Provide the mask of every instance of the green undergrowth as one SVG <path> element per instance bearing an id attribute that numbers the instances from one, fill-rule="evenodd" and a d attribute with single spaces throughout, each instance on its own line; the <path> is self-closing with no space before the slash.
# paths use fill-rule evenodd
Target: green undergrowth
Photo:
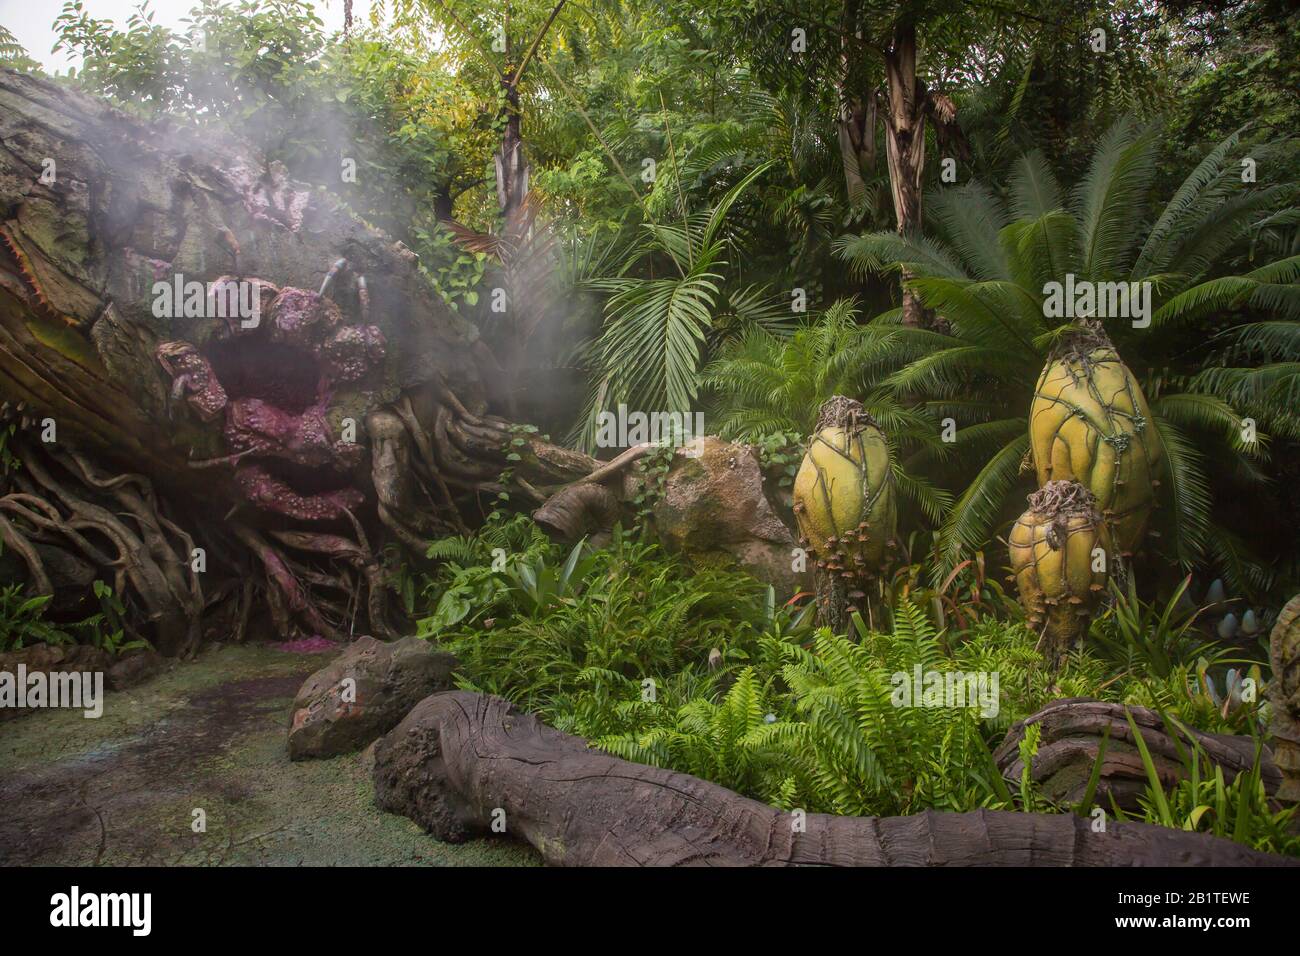
<path id="1" fill-rule="evenodd" d="M 1190 639 L 1172 615 L 1160 626 L 1160 611 L 1122 594 L 1096 624 L 1098 640 L 1072 652 L 1056 674 L 1045 668 L 1034 633 L 1011 613 L 980 613 L 960 625 L 900 596 L 883 630 L 855 615 L 847 635 L 814 626 L 810 606 L 778 603 L 772 590 L 737 570 L 693 567 L 632 532 L 617 531 L 605 547 L 553 545 L 527 518 L 493 519 L 479 535 L 435 543 L 430 555 L 443 561 L 436 576 L 405 583 L 421 633 L 458 655 L 460 687 L 502 695 L 561 729 L 626 759 L 691 773 L 782 808 L 855 815 L 896 815 L 929 809 L 963 811 L 985 808 L 1086 813 L 1091 807 L 1052 806 L 1028 780 L 1009 784 L 999 776 L 991 755 L 1013 723 L 1059 698 L 1084 697 L 1155 707 L 1170 719 L 1209 732 L 1258 734 L 1265 725 L 1267 708 L 1241 689 L 1244 671 Z M 1266 850 L 1300 853 L 1296 839 L 1286 836 L 1291 817 L 1268 806 L 1256 773 L 1225 782 L 1198 765 L 1189 781 L 1167 792 L 1154 782 L 1143 802 L 1143 820 L 1217 833 Z M 899 695 L 920 675 L 986 676 L 985 696 L 965 706 L 899 706 Z M 1140 633 L 1148 652 L 1166 655 L 1168 667 L 1145 667 L 1130 624 L 1145 614 L 1158 622 Z M 1257 665 L 1249 674 L 1262 686 Z"/>
<path id="2" fill-rule="evenodd" d="M 113 654 L 149 646 L 146 641 L 127 639 L 123 622 L 125 607 L 109 585 L 97 580 L 93 585 L 93 592 L 99 606 L 98 610 L 79 620 L 66 623 L 55 622 L 48 617 L 52 607 L 53 595 L 33 595 L 21 584 L 0 584 L 0 652 L 15 651 L 37 643 L 53 645 L 89 644 Z"/>

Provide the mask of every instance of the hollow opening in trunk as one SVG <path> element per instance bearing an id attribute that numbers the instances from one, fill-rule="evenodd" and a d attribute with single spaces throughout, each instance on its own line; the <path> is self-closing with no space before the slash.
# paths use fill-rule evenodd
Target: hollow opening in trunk
<path id="1" fill-rule="evenodd" d="M 212 343 L 203 351 L 229 399 L 254 398 L 265 401 L 284 411 L 298 415 L 317 401 L 321 370 L 314 356 L 298 346 L 237 337 Z"/>
<path id="2" fill-rule="evenodd" d="M 263 459 L 259 458 L 256 464 L 270 476 L 281 481 L 298 494 L 307 497 L 345 489 L 352 486 L 352 481 L 349 475 L 328 467 L 315 467 L 303 465 L 282 459 L 269 458 Z"/>

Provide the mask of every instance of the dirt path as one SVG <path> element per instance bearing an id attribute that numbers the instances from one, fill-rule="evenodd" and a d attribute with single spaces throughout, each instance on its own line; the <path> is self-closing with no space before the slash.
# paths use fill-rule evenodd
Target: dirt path
<path id="1" fill-rule="evenodd" d="M 371 779 L 360 755 L 291 764 L 285 751 L 285 732 L 291 700 L 302 680 L 326 661 L 328 656 L 285 652 L 273 647 L 229 647 L 213 649 L 137 688 L 107 695 L 102 718 L 86 720 L 79 711 L 45 711 L 0 723 L 0 864 L 319 865 L 535 865 L 532 849 L 514 842 L 482 840 L 459 846 L 438 843 L 405 818 L 382 813 L 373 806 Z M 192 830 L 196 808 L 206 813 L 206 833 Z"/>

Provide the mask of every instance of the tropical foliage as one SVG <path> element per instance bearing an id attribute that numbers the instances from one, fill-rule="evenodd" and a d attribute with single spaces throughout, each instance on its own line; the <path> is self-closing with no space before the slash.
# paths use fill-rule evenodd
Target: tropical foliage
<path id="1" fill-rule="evenodd" d="M 1300 219 L 1296 97 L 1300 14 L 1275 0 L 1080 3 L 810 0 L 792 34 L 790 5 L 766 0 L 667 0 L 654 4 L 512 1 L 508 18 L 486 0 L 389 0 L 346 25 L 306 0 L 199 0 L 182 29 L 163 27 L 146 5 L 122 25 L 92 17 L 80 0 L 68 0 L 53 22 L 57 52 L 74 54 L 78 67 L 61 78 L 145 118 L 182 117 L 214 136 L 235 136 L 410 246 L 443 301 L 499 352 L 521 403 L 510 415 L 592 452 L 601 412 L 703 411 L 709 431 L 758 447 L 774 501 L 790 492 L 823 403 L 837 395 L 858 401 L 888 440 L 890 487 L 898 490 L 897 547 L 876 576 L 869 606 L 836 629 L 815 627 L 806 594 L 786 602 L 747 575 L 666 555 L 640 520 L 601 543 L 555 544 L 501 493 L 475 532 L 431 542 L 424 557 L 388 563 L 417 632 L 457 654 L 461 686 L 499 694 L 616 755 L 697 774 L 780 807 L 864 815 L 994 807 L 1057 812 L 1028 779 L 1003 781 L 989 755 L 1014 721 L 1063 696 L 1145 705 L 1208 733 L 1260 734 L 1268 708 L 1242 689 L 1268 678 L 1262 648 L 1215 638 L 1189 594 L 1213 577 L 1263 609 L 1300 586 Z M 1034 485 L 1027 418 L 1042 368 L 1083 319 L 1098 319 L 1147 401 L 1166 456 L 1144 554 L 1110 581 L 1085 642 L 1053 669 L 1002 578 L 1008 531 Z M 1204 830 L 1277 852 L 1300 852 L 1255 772 L 1228 781 L 1188 753 L 1186 781 L 1168 789 L 1152 774 L 1141 816 L 1159 825 Z M 78 624 L 16 586 L 0 590 L 0 650 L 31 641 L 118 640 L 115 597 L 100 584 L 100 611 Z M 898 676 L 916 671 L 999 675 L 995 707 L 897 706 Z M 1063 288 L 1105 283 L 1131 307 L 1120 315 L 1055 308 Z M 641 461 L 641 519 L 672 457 L 664 448 Z M 38 67 L 0 26 L 0 66 Z"/>
<path id="2" fill-rule="evenodd" d="M 993 808 L 1069 811 L 1044 799 L 1029 781 L 1004 781 L 990 755 L 1013 722 L 1062 697 L 1084 696 L 1157 708 L 1169 719 L 1212 732 L 1259 734 L 1264 716 L 1257 704 L 1225 705 L 1210 695 L 1227 662 L 1206 660 L 1201 647 L 1170 631 L 1162 649 L 1171 665 L 1164 675 L 1134 665 L 1133 654 L 1115 653 L 1116 636 L 1095 651 L 1073 650 L 1058 671 L 1049 669 L 1029 628 L 987 612 L 960 628 L 938 626 L 932 613 L 904 598 L 895 605 L 888 628 L 874 629 L 855 614 L 846 635 L 811 627 L 811 606 L 779 608 L 772 592 L 736 571 L 697 571 L 620 531 L 608 548 L 560 548 L 534 540 L 529 522 L 514 518 L 509 529 L 461 540 L 455 558 L 424 583 L 417 606 L 433 609 L 432 620 L 467 580 L 490 582 L 467 614 L 448 626 L 437 624 L 435 638 L 461 659 L 460 686 L 498 693 L 619 757 L 693 773 L 781 807 L 811 812 L 878 814 Z M 1300 850 L 1275 810 L 1259 799 L 1257 777 L 1217 781 L 1211 769 L 1174 788 L 1149 792 L 1144 806 L 1182 809 L 1143 811 L 1149 822 L 1202 828 L 1282 853 Z M 967 706 L 927 706 L 898 696 L 917 670 L 944 675 L 998 675 L 981 696 L 973 684 Z M 525 556 L 494 572 L 490 543 L 504 541 L 503 534 L 532 542 Z M 1219 808 L 1221 819 L 1187 802 L 1195 798 Z M 1123 631 L 1102 618 L 1093 629 Z M 1158 613 L 1142 606 L 1126 614 Z"/>
<path id="3" fill-rule="evenodd" d="M 1294 538 L 1276 534 L 1265 513 L 1291 511 L 1280 486 L 1298 473 L 1296 289 L 1300 236 L 1285 87 L 1296 23 L 1260 0 L 1233 9 L 1229 30 L 1210 31 L 1196 4 L 1159 14 L 1131 2 L 1084 4 L 1054 30 L 1061 12 L 1020 0 L 1001 12 L 935 3 L 879 9 L 821 0 L 807 11 L 814 24 L 832 24 L 852 8 L 863 44 L 842 45 L 835 30 L 812 32 L 804 57 L 778 52 L 780 5 L 675 2 L 658 9 L 518 3 L 500 43 L 491 8 L 474 0 L 400 1 L 338 35 L 302 0 L 246 5 L 201 2 L 182 35 L 157 25 L 147 9 L 118 29 L 72 1 L 55 21 L 59 46 L 84 58 L 77 81 L 140 112 L 178 112 L 239 131 L 301 178 L 325 185 L 416 249 L 443 297 L 501 344 L 516 375 L 539 400 L 534 421 L 590 450 L 598 414 L 623 404 L 646 411 L 705 410 L 716 432 L 753 442 L 779 430 L 807 435 L 819 403 L 837 391 L 862 401 L 892 439 L 901 493 L 914 509 L 903 521 L 937 528 L 936 578 L 994 542 L 1021 509 L 1024 412 L 1039 370 L 1067 320 L 1042 315 L 1047 281 L 1151 282 L 1151 326 L 1110 321 L 1108 331 L 1150 400 L 1171 463 L 1158 524 L 1160 556 L 1187 569 L 1210 569 L 1242 592 L 1261 595 L 1298 577 Z M 894 234 L 897 171 L 861 127 L 845 128 L 835 91 L 874 117 L 886 70 L 877 45 L 914 41 L 927 82 L 958 103 L 963 139 L 932 117 L 933 155 L 958 155 L 957 183 L 927 162 L 921 231 Z M 537 234 L 510 256 L 498 207 L 492 152 L 516 116 L 530 166 Z M 1202 102 L 1231 88 L 1241 110 L 1192 113 L 1173 91 L 1182 83 Z M 1065 37 L 1094 24 L 1112 39 L 1105 56 L 1081 57 Z M 502 103 L 501 69 L 522 51 L 528 67 L 513 85 L 519 103 Z M 900 287 L 932 310 L 923 327 L 901 325 Z M 517 315 L 495 315 L 483 290 L 499 286 L 520 300 Z M 341 182 L 339 157 L 355 162 L 355 180 Z"/>
<path id="4" fill-rule="evenodd" d="M 943 239 L 879 233 L 843 238 L 836 252 L 860 271 L 906 271 L 908 283 L 948 327 L 944 330 L 899 328 L 890 314 L 873 321 L 879 335 L 892 334 L 922 355 L 899 349 L 886 382 L 900 400 L 920 401 L 936 415 L 951 416 L 974 441 L 956 441 L 958 457 L 968 450 L 979 468 L 943 520 L 938 550 L 940 572 L 958 563 L 966 549 L 984 544 L 1004 517 L 1029 444 L 1024 424 L 1032 388 L 1052 346 L 1073 320 L 1047 317 L 1048 283 L 1150 283 L 1150 320 L 1127 315 L 1105 321 L 1120 353 L 1139 377 L 1170 460 L 1164 549 L 1185 568 L 1212 560 L 1239 584 L 1267 585 L 1270 572 L 1247 556 L 1239 536 L 1214 518 L 1214 486 L 1239 493 L 1265 480 L 1257 464 L 1267 458 L 1270 433 L 1292 438 L 1300 421 L 1287 398 L 1296 387 L 1295 338 L 1300 257 L 1288 256 L 1228 276 L 1214 273 L 1232 247 L 1288 213 L 1295 188 L 1290 183 L 1261 186 L 1244 183 L 1233 153 L 1240 135 L 1233 134 L 1207 154 L 1155 216 L 1145 235 L 1133 227 L 1146 219 L 1146 195 L 1154 174 L 1157 148 L 1153 129 L 1124 118 L 1100 140 L 1086 176 L 1067 195 L 1042 153 L 1027 153 L 1014 168 L 1005 197 L 976 182 L 939 193 L 931 204 Z M 1188 325 L 1198 319 L 1204 369 L 1171 370 L 1168 358 L 1183 349 Z M 1269 358 L 1264 367 L 1246 368 L 1230 363 L 1248 347 Z M 1209 468 L 1210 456 L 1235 463 L 1233 468 Z M 1244 439 L 1247 417 L 1258 425 L 1252 441 Z M 1279 317 L 1271 321 L 1249 321 L 1261 311 Z"/>

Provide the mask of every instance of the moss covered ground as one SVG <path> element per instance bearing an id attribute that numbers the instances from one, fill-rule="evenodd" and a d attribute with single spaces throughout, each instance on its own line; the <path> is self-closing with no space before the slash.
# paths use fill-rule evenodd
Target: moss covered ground
<path id="1" fill-rule="evenodd" d="M 376 810 L 366 756 L 357 754 L 327 760 L 290 763 L 284 737 L 293 696 L 303 679 L 327 660 L 327 655 L 288 652 L 274 647 L 228 646 L 207 648 L 194 662 L 173 663 L 165 673 L 138 687 L 107 695 L 102 718 L 86 719 L 80 711 L 47 710 L 0 723 L 0 864 L 93 865 L 409 865 L 498 866 L 535 864 L 536 857 L 528 846 L 502 840 L 480 840 L 454 846 L 434 841 L 409 820 Z M 203 810 L 206 831 L 194 832 L 195 810 Z"/>

